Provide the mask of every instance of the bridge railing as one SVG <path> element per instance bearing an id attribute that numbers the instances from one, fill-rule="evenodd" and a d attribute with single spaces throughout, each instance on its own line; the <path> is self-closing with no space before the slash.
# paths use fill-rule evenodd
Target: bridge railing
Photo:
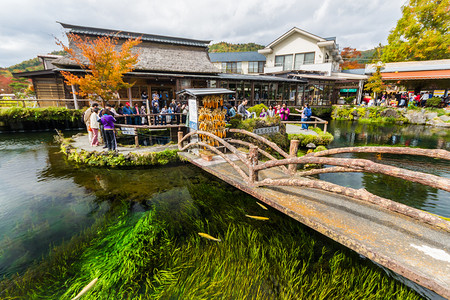
<path id="1" fill-rule="evenodd" d="M 303 124 L 314 125 L 314 128 L 318 127 L 316 126 L 319 125 L 324 125 L 323 130 L 325 134 L 327 131 L 327 129 L 328 121 L 322 119 L 316 116 L 309 117 L 313 119 L 313 121 L 282 121 L 282 123 L 287 124 Z M 301 118 L 301 114 L 292 113 L 290 116 L 300 116 Z"/>
<path id="2" fill-rule="evenodd" d="M 185 113 L 174 113 L 160 114 L 162 113 L 156 114 L 151 113 L 149 114 L 141 114 L 119 115 L 114 117 L 120 122 L 124 122 L 120 124 L 140 126 L 165 127 L 174 127 L 185 126 L 187 114 Z M 142 124 L 142 118 L 145 118 L 145 122 L 146 123 Z M 134 124 L 138 122 L 140 124 Z"/>
<path id="3" fill-rule="evenodd" d="M 355 189 L 316 179 L 312 179 L 305 176 L 335 172 L 362 172 L 383 174 L 426 185 L 438 189 L 450 192 L 450 179 L 430 174 L 408 170 L 363 159 L 321 157 L 321 152 L 308 154 L 302 157 L 297 157 L 299 141 L 291 141 L 289 155 L 273 143 L 263 137 L 237 129 L 229 129 L 230 133 L 245 134 L 269 146 L 281 155 L 284 159 L 277 159 L 254 144 L 230 138 L 223 139 L 204 131 L 193 131 L 184 136 L 182 132 L 179 132 L 178 147 L 181 152 L 189 149 L 202 147 L 209 150 L 222 157 L 227 163 L 231 165 L 247 184 L 257 187 L 272 186 L 287 186 L 306 187 L 323 190 L 369 202 L 442 228 L 450 232 L 450 223 L 430 214 L 373 194 L 364 189 Z M 442 149 L 429 150 L 404 147 L 362 147 L 361 152 L 419 155 L 435 158 L 450 160 L 450 152 Z M 201 134 L 217 140 L 221 148 L 225 148 L 236 156 L 241 163 L 234 162 L 231 158 L 216 147 L 195 139 L 186 144 L 187 140 Z M 260 179 L 260 172 L 280 166 L 287 177 L 273 179 L 269 178 Z M 327 165 L 333 167 L 315 169 L 298 172 L 297 165 L 307 165 L 305 164 Z M 248 153 L 242 153 L 232 143 L 247 146 L 249 149 Z M 353 148 L 342 148 L 343 150 L 335 153 L 355 152 Z M 269 161 L 259 162 L 259 153 L 267 157 Z M 333 150 L 323 151 L 325 155 L 334 154 Z"/>

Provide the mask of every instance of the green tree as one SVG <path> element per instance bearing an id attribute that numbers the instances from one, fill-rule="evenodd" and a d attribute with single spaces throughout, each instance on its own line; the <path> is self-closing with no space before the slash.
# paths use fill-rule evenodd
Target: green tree
<path id="1" fill-rule="evenodd" d="M 374 98 L 376 98 L 376 95 L 386 90 L 386 87 L 382 79 L 381 73 L 380 71 L 382 66 L 379 63 L 376 68 L 376 72 L 369 78 L 367 83 L 365 85 L 365 90 L 374 92 Z"/>
<path id="2" fill-rule="evenodd" d="M 20 77 L 13 77 L 10 84 L 9 85 L 12 89 L 13 93 L 15 94 L 17 98 L 25 98 L 27 95 L 29 87 L 31 83 L 29 79 L 24 78 Z"/>
<path id="3" fill-rule="evenodd" d="M 215 44 L 214 44 L 209 47 L 209 52 L 239 52 L 256 51 L 265 47 L 263 46 L 258 44 L 252 43 L 239 44 L 235 44 L 224 42 L 220 42 Z"/>
<path id="4" fill-rule="evenodd" d="M 384 62 L 427 60 L 446 59 L 450 57 L 450 36 L 449 32 L 450 24 L 450 4 L 449 0 L 409 0 L 402 8 L 402 16 L 398 21 L 396 27 L 392 29 L 388 38 L 388 45 L 383 49 L 382 60 Z"/>

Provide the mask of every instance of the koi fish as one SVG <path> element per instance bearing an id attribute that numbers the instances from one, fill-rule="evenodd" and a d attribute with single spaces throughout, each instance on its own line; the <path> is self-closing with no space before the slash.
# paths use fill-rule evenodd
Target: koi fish
<path id="1" fill-rule="evenodd" d="M 78 293 L 72 300 L 77 300 L 79 299 L 85 294 L 94 286 L 98 279 L 99 278 L 95 278 Z"/>
<path id="2" fill-rule="evenodd" d="M 258 202 L 256 202 L 259 206 L 265 210 L 268 210 L 267 207 L 266 207 L 260 203 Z"/>
<path id="3" fill-rule="evenodd" d="M 198 234 L 202 237 L 213 241 L 220 242 L 221 242 L 221 239 L 218 239 L 208 234 L 199 232 Z"/>
<path id="4" fill-rule="evenodd" d="M 267 217 L 255 216 L 249 215 L 245 215 L 246 217 L 258 220 L 260 220 L 265 221 L 270 219 Z"/>

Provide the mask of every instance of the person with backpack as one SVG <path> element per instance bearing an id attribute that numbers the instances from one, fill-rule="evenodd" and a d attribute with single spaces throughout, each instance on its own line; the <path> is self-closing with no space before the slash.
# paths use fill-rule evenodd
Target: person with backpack
<path id="1" fill-rule="evenodd" d="M 302 112 L 301 121 L 308 121 L 312 120 L 309 118 L 312 116 L 312 112 L 310 106 L 309 108 L 309 104 L 305 104 Z M 309 125 L 307 123 L 303 123 L 305 124 L 302 124 L 302 129 L 308 130 Z"/>

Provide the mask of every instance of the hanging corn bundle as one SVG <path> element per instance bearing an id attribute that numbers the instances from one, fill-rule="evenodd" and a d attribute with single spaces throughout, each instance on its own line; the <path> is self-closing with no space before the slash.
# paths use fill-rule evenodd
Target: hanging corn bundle
<path id="1" fill-rule="evenodd" d="M 206 131 L 211 133 L 221 138 L 226 138 L 225 123 L 226 110 L 219 109 L 219 105 L 223 107 L 223 99 L 221 95 L 209 95 L 202 98 L 202 102 L 204 107 L 199 110 L 199 114 L 198 118 L 199 124 L 199 130 Z M 214 139 L 205 135 L 199 135 L 201 140 L 206 143 L 212 146 L 219 146 L 219 142 Z"/>

